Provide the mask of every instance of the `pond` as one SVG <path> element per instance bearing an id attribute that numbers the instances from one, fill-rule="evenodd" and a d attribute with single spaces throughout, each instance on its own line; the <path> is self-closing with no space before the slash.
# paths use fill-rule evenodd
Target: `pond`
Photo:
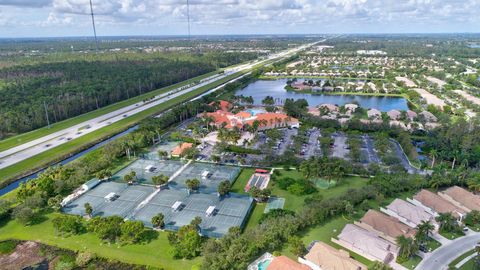
<path id="1" fill-rule="evenodd" d="M 262 100 L 267 96 L 273 96 L 277 105 L 282 105 L 287 98 L 298 99 L 305 98 L 310 106 L 316 106 L 322 104 L 335 104 L 340 106 L 349 103 L 357 103 L 364 108 L 374 108 L 385 112 L 393 109 L 400 110 L 408 110 L 407 99 L 400 97 L 378 96 L 346 95 L 338 95 L 318 94 L 300 93 L 293 91 L 288 91 L 284 89 L 287 79 L 280 79 L 276 80 L 258 80 L 250 84 L 243 89 L 237 91 L 235 95 L 251 96 L 253 97 L 255 105 L 261 105 Z"/>

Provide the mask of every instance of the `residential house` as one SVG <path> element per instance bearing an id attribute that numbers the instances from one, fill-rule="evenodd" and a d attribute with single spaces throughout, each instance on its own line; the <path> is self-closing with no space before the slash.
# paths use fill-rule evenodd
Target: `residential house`
<path id="1" fill-rule="evenodd" d="M 453 204 L 458 207 L 467 212 L 474 210 L 480 211 L 480 196 L 474 194 L 462 188 L 457 186 L 453 186 L 442 192 L 438 192 L 439 195 Z"/>
<path id="2" fill-rule="evenodd" d="M 426 111 L 423 111 L 419 113 L 419 117 L 420 116 L 424 118 L 426 122 L 436 122 L 438 121 L 437 117 L 430 112 Z"/>
<path id="3" fill-rule="evenodd" d="M 389 241 L 396 244 L 396 238 L 402 235 L 406 237 L 413 238 L 416 231 L 410 227 L 402 223 L 398 219 L 384 214 L 378 211 L 370 209 L 360 220 L 361 221 L 354 224 L 370 231 L 376 232 L 380 237 Z"/>
<path id="4" fill-rule="evenodd" d="M 346 104 L 344 105 L 346 112 L 346 114 L 350 115 L 355 112 L 358 108 L 358 105 L 356 104 Z"/>
<path id="5" fill-rule="evenodd" d="M 338 113 L 339 111 L 339 107 L 333 104 L 323 104 L 319 105 L 319 107 L 320 111 L 321 110 L 323 109 L 329 112 L 330 113 Z"/>
<path id="6" fill-rule="evenodd" d="M 416 205 L 424 207 L 428 211 L 426 212 L 433 213 L 436 217 L 440 213 L 450 213 L 460 221 L 462 220 L 466 213 L 465 211 L 438 195 L 428 190 L 423 189 L 415 195 L 412 199 L 408 200 L 412 203 Z"/>
<path id="7" fill-rule="evenodd" d="M 373 261 L 377 260 L 383 262 L 388 263 L 395 259 L 398 254 L 399 250 L 398 246 L 386 240 L 379 237 L 377 233 L 373 232 L 352 224 L 347 224 L 339 235 L 337 239 L 332 238 L 332 242 L 340 245 L 368 259 Z"/>
<path id="8" fill-rule="evenodd" d="M 391 110 L 387 112 L 387 114 L 391 120 L 399 120 L 401 117 L 401 112 L 397 110 Z"/>
<path id="9" fill-rule="evenodd" d="M 311 248 L 307 254 L 306 254 L 304 259 L 299 258 L 299 262 L 300 262 L 309 266 L 314 270 L 367 270 L 367 266 L 351 258 L 349 252 L 341 249 L 340 250 L 336 249 L 325 243 L 321 242 L 316 242 Z"/>
<path id="10" fill-rule="evenodd" d="M 411 121 L 412 121 L 418 116 L 417 113 L 411 110 L 407 110 L 406 114 L 408 119 Z"/>
<path id="11" fill-rule="evenodd" d="M 380 210 L 385 213 L 391 216 L 397 218 L 401 222 L 413 228 L 415 228 L 424 221 L 430 222 L 435 226 L 435 219 L 434 215 L 428 212 L 423 208 L 419 206 L 413 204 L 401 199 L 397 198 L 385 208 L 381 208 Z"/>
<path id="12" fill-rule="evenodd" d="M 267 270 L 311 270 L 311 268 L 305 264 L 301 264 L 285 256 L 278 256 L 273 259 L 270 263 L 267 268 Z"/>
<path id="13" fill-rule="evenodd" d="M 193 146 L 193 144 L 192 143 L 188 143 L 184 142 L 185 143 L 181 143 L 174 148 L 171 152 L 171 156 L 174 157 L 179 157 L 188 149 L 192 148 Z"/>
<path id="14" fill-rule="evenodd" d="M 367 110 L 367 112 L 368 118 L 371 119 L 377 119 L 381 118 L 381 112 L 378 110 L 374 108 Z"/>

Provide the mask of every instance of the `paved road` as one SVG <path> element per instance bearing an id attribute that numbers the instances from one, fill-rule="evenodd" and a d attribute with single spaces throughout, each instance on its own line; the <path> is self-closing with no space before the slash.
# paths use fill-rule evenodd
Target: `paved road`
<path id="1" fill-rule="evenodd" d="M 117 110 L 89 120 L 76 125 L 31 141 L 9 149 L 0 153 L 0 169 L 10 166 L 70 141 L 76 139 L 94 131 L 103 128 L 121 120 L 148 109 L 154 107 L 171 99 L 177 97 L 224 78 L 234 73 L 251 69 L 255 66 L 269 61 L 283 58 L 295 53 L 308 47 L 324 41 L 324 40 L 310 44 L 308 44 L 272 55 L 265 59 L 255 61 L 229 69 L 225 70 L 224 74 L 217 74 L 201 80 L 199 84 L 180 87 L 163 94 L 155 96 L 154 98 L 146 103 L 141 102 L 127 106 Z"/>
<path id="2" fill-rule="evenodd" d="M 441 270 L 448 269 L 448 264 L 461 255 L 468 251 L 473 249 L 477 244 L 480 240 L 480 233 L 475 233 L 471 232 L 466 236 L 462 237 L 443 245 L 431 253 L 427 255 L 415 269 L 422 270 Z"/>
<path id="3" fill-rule="evenodd" d="M 410 163 L 408 158 L 404 152 L 400 144 L 396 141 L 392 139 L 390 140 L 394 146 L 394 150 L 396 151 L 398 157 L 400 158 L 401 164 L 407 171 L 410 174 L 420 174 L 424 175 L 427 173 L 423 170 L 421 170 L 414 167 Z"/>

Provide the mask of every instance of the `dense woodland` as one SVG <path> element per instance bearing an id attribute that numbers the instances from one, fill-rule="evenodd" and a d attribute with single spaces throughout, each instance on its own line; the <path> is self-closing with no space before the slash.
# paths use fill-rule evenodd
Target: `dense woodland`
<path id="1" fill-rule="evenodd" d="M 51 122 L 56 122 L 76 116 L 105 106 L 126 99 L 206 73 L 213 71 L 219 68 L 255 58 L 257 53 L 223 53 L 211 52 L 202 54 L 167 53 L 148 55 L 135 53 L 115 55 L 101 55 L 98 60 L 91 56 L 84 60 L 78 59 L 62 62 L 53 61 L 41 64 L 23 65 L 0 69 L 0 138 L 7 135 L 25 132 L 47 125 L 44 107 L 45 101 Z"/>

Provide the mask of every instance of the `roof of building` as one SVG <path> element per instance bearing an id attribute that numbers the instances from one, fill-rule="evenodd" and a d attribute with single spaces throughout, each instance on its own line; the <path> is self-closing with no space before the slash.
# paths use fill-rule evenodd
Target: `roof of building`
<path id="1" fill-rule="evenodd" d="M 295 124 L 299 122 L 298 119 L 294 118 L 282 113 L 273 113 L 267 112 L 263 113 L 259 113 L 253 116 L 251 113 L 243 111 L 236 114 L 233 114 L 229 112 L 219 110 L 215 112 L 208 113 L 205 115 L 212 117 L 216 125 L 220 125 L 225 123 L 225 128 L 229 129 L 235 127 L 241 128 L 245 125 L 253 125 L 254 121 L 259 121 L 259 126 L 274 127 L 279 123 L 286 124 Z"/>
<path id="2" fill-rule="evenodd" d="M 306 265 L 298 263 L 299 262 L 294 261 L 289 258 L 285 256 L 278 256 L 273 259 L 269 265 L 268 264 L 267 270 L 311 270 L 311 268 Z"/>
<path id="3" fill-rule="evenodd" d="M 318 106 L 321 108 L 325 108 L 329 110 L 330 112 L 334 111 L 338 111 L 339 110 L 338 106 L 337 106 L 333 104 L 322 104 Z"/>
<path id="4" fill-rule="evenodd" d="M 422 116 L 427 120 L 432 122 L 436 122 L 438 120 L 437 117 L 430 112 L 428 111 L 423 111 L 418 114 Z"/>
<path id="5" fill-rule="evenodd" d="M 217 100 L 219 101 L 214 101 L 209 104 L 210 106 L 214 106 L 218 104 L 218 106 L 221 110 L 225 111 L 229 111 L 233 106 L 230 102 L 223 100 Z"/>
<path id="6" fill-rule="evenodd" d="M 393 202 L 389 204 L 386 208 L 396 213 L 400 216 L 417 225 L 424 221 L 432 220 L 434 216 L 427 212 L 421 207 L 415 205 L 401 199 L 396 198 Z"/>
<path id="7" fill-rule="evenodd" d="M 392 253 L 397 253 L 398 247 L 392 243 L 379 237 L 377 233 L 366 230 L 356 225 L 351 224 L 347 224 L 337 238 L 350 244 L 359 249 L 363 252 L 377 258 L 384 259 L 388 257 Z"/>
<path id="8" fill-rule="evenodd" d="M 185 142 L 178 145 L 172 150 L 171 155 L 174 156 L 179 156 L 186 150 L 192 147 L 194 145 L 191 143 L 187 143 Z"/>
<path id="9" fill-rule="evenodd" d="M 359 106 L 357 104 L 349 103 L 350 104 L 345 104 L 344 106 L 346 110 L 348 110 L 355 111 Z"/>
<path id="10" fill-rule="evenodd" d="M 480 211 L 480 196 L 474 194 L 462 188 L 457 186 L 453 186 L 442 192 L 445 194 L 462 205 L 471 210 L 475 210 Z"/>
<path id="11" fill-rule="evenodd" d="M 387 112 L 387 114 L 392 120 L 396 120 L 396 119 L 400 118 L 401 114 L 401 112 L 397 110 L 391 110 Z"/>
<path id="12" fill-rule="evenodd" d="M 322 242 L 318 242 L 313 245 L 308 254 L 306 254 L 305 259 L 317 265 L 324 270 L 366 270 L 367 268 L 365 265 L 351 258 L 349 253 L 344 250 L 338 250 Z"/>
<path id="13" fill-rule="evenodd" d="M 412 119 L 416 117 L 417 117 L 417 113 L 416 112 L 411 110 L 407 110 L 406 114 L 408 115 L 406 116 Z"/>
<path id="14" fill-rule="evenodd" d="M 374 116 L 380 116 L 381 114 L 382 113 L 378 110 L 374 108 L 370 109 L 367 112 L 367 114 L 369 117 Z"/>
<path id="15" fill-rule="evenodd" d="M 375 231 L 381 232 L 390 237 L 395 238 L 403 234 L 406 237 L 413 237 L 415 234 L 415 230 L 406 225 L 402 223 L 397 219 L 393 217 L 388 216 L 378 211 L 370 209 L 360 220 L 363 223 L 370 225 Z"/>
<path id="16" fill-rule="evenodd" d="M 465 212 L 448 201 L 440 196 L 428 190 L 423 189 L 412 198 L 420 202 L 424 205 L 439 213 L 451 213 L 455 216 L 458 216 L 458 213 L 464 214 Z"/>

